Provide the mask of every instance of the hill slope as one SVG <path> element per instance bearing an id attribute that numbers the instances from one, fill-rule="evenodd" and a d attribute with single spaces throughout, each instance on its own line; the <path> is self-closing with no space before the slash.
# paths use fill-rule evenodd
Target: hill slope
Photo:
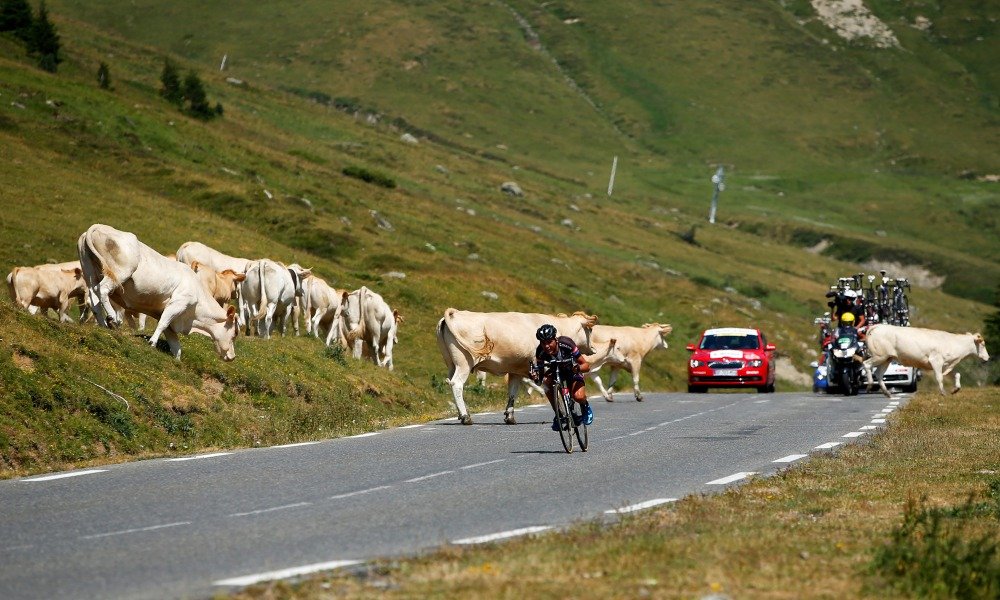
<path id="1" fill-rule="evenodd" d="M 3 468 L 25 469 L 116 454 L 159 453 L 183 446 L 237 445 L 339 434 L 450 411 L 432 328 L 445 308 L 598 313 L 607 324 L 673 323 L 672 349 L 650 358 L 646 380 L 651 387 L 677 389 L 684 384 L 684 345 L 703 327 L 720 323 L 759 324 L 801 372 L 813 357 L 812 317 L 823 310 L 826 285 L 871 257 L 921 265 L 946 278 L 943 290 L 914 289 L 917 324 L 955 330 L 978 329 L 1000 275 L 995 183 L 955 177 L 959 170 L 996 174 L 996 114 L 991 83 L 973 41 L 961 44 L 899 28 L 903 51 L 842 42 L 815 21 L 799 22 L 806 7 L 736 3 L 705 11 L 624 2 L 614 13 L 599 3 L 545 4 L 357 3 L 332 16 L 321 2 L 278 8 L 249 3 L 221 10 L 193 3 L 49 3 L 68 56 L 56 76 L 37 70 L 12 38 L 0 37 L 0 176 L 11 203 L 0 240 L 0 263 L 12 266 L 73 259 L 78 234 L 97 221 L 131 231 L 166 254 L 192 238 L 237 255 L 300 262 L 340 288 L 373 287 L 405 315 L 393 375 L 353 364 L 311 340 L 239 341 L 235 364 L 217 364 L 205 340 L 183 339 L 185 358 L 179 366 L 131 335 L 41 322 L 2 306 Z M 226 115 L 205 123 L 181 114 L 157 94 L 164 55 L 200 72 Z M 718 162 L 728 166 L 719 227 L 705 224 L 710 176 Z M 398 185 L 391 190 L 343 175 L 349 165 L 384 174 Z M 231 406 L 278 407 L 257 417 L 270 427 L 249 427 Z M 114 90 L 98 90 L 94 74 L 100 61 L 110 64 Z M 605 195 L 611 156 L 622 157 L 615 194 Z M 517 180 L 527 195 L 513 199 L 498 190 L 506 180 Z M 499 389 L 472 398 L 478 405 L 501 402 Z M 99 385 L 130 400 L 126 413 Z M 829 248 L 818 256 L 803 249 L 825 240 Z M 966 72 L 956 85 L 947 79 L 957 64 Z M 229 54 L 228 71 L 217 73 L 221 55 Z M 403 131 L 417 135 L 417 145 L 399 140 Z M 927 89 L 942 88 L 929 108 Z M 188 414 L 185 428 L 169 425 Z"/>

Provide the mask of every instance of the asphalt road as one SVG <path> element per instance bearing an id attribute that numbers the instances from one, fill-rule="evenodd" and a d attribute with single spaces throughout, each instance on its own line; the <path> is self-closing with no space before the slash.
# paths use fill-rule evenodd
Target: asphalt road
<path id="1" fill-rule="evenodd" d="M 462 426 L 454 419 L 313 443 L 143 461 L 0 482 L 0 594 L 1 598 L 200 598 L 264 579 L 318 570 L 384 556 L 404 555 L 446 544 L 472 543 L 563 526 L 583 519 L 616 518 L 617 511 L 628 511 L 738 484 L 751 474 L 769 475 L 815 453 L 861 439 L 884 424 L 885 415 L 906 401 L 873 394 L 850 398 L 799 393 L 765 394 L 712 393 L 708 394 L 648 394 L 641 404 L 622 394 L 614 404 L 593 400 L 596 419 L 590 430 L 590 450 L 567 455 L 550 427 L 551 410 L 546 403 L 517 410 L 518 426 L 503 425 L 502 413 L 474 415 L 475 426 Z"/>

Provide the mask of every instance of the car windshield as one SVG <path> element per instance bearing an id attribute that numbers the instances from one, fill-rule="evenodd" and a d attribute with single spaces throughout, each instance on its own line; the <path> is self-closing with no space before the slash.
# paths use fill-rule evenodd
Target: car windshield
<path id="1" fill-rule="evenodd" d="M 756 335 L 706 335 L 701 342 L 700 349 L 709 350 L 755 350 L 759 348 L 759 341 Z"/>

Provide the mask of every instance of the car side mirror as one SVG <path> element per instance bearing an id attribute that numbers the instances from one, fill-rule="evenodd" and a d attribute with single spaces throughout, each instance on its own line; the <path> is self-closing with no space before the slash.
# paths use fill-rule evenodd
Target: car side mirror
<path id="1" fill-rule="evenodd" d="M 776 348 L 777 347 L 773 344 L 768 343 L 768 344 L 765 345 L 765 351 L 774 351 Z"/>
<path id="2" fill-rule="evenodd" d="M 693 344 L 687 344 L 686 349 L 687 351 L 692 352 L 695 350 L 695 345 Z"/>

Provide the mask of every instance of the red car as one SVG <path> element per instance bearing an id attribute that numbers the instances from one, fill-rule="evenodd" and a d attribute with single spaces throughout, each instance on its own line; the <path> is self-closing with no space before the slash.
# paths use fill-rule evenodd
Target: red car
<path id="1" fill-rule="evenodd" d="M 688 393 L 704 393 L 710 388 L 754 387 L 761 393 L 774 393 L 775 371 L 773 354 L 776 346 L 768 343 L 763 333 L 759 329 L 737 328 L 715 328 L 703 331 L 697 344 L 687 344 L 687 349 L 691 354 L 688 366 Z"/>

